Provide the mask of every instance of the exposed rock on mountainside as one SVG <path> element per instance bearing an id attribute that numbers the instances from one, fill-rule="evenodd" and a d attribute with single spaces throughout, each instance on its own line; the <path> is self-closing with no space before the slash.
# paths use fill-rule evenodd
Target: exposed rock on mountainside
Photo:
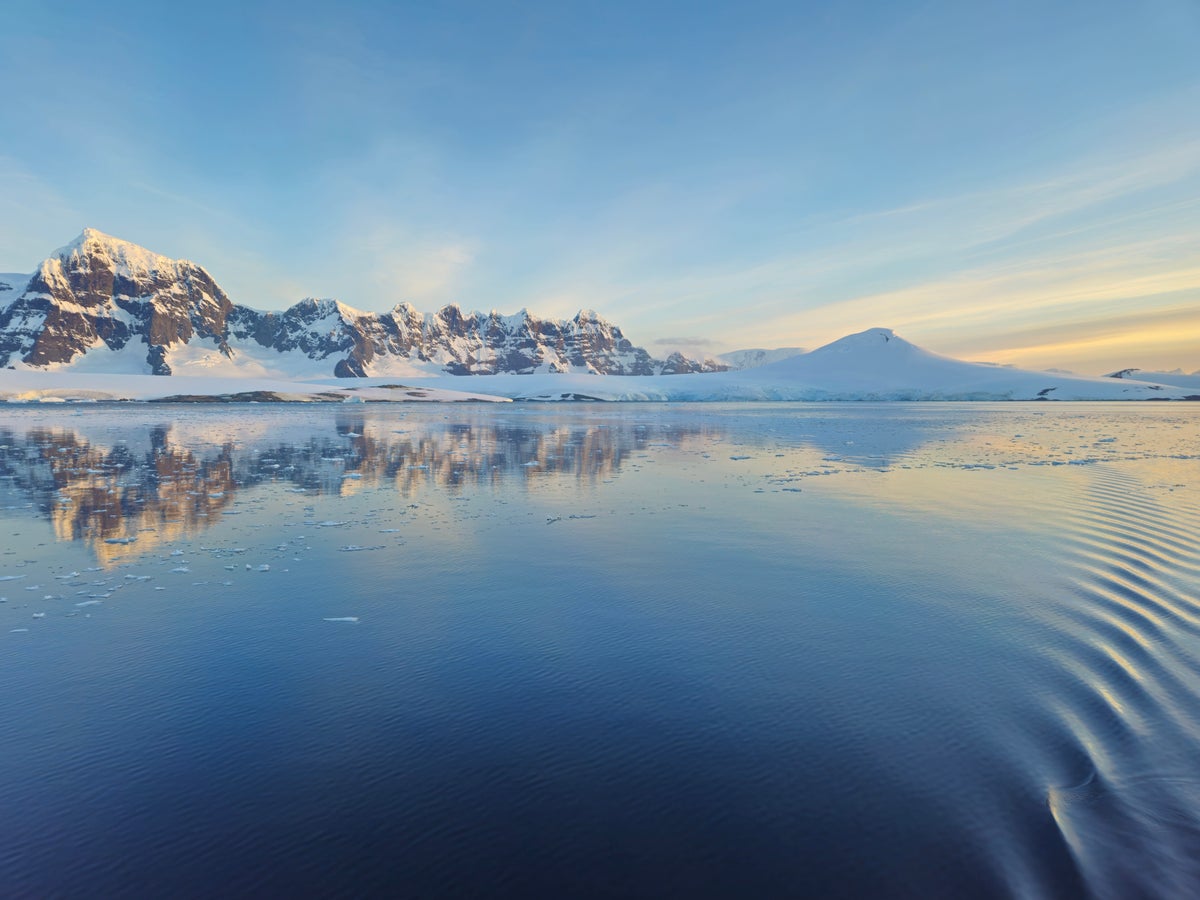
<path id="1" fill-rule="evenodd" d="M 95 347 L 119 352 L 137 337 L 146 347 L 141 351 L 151 372 L 170 374 L 165 362 L 166 348 L 196 337 L 213 339 L 215 348 L 228 355 L 232 351 L 224 341 L 226 319 L 233 305 L 204 269 L 191 262 L 171 260 L 87 228 L 79 238 L 42 262 L 23 290 L 0 314 L 0 363 L 8 364 L 16 358 L 32 367 L 64 366 Z"/>
<path id="2" fill-rule="evenodd" d="M 335 300 L 305 299 L 284 312 L 264 312 L 234 303 L 203 268 L 189 261 L 171 259 L 87 228 L 80 237 L 45 260 L 25 285 L 0 289 L 0 365 L 39 368 L 80 368 L 85 362 L 89 371 L 171 373 L 180 371 L 213 373 L 361 376 L 423 373 L 471 374 L 585 372 L 618 375 L 678 374 L 723 369 L 719 363 L 693 361 L 677 353 L 662 362 L 626 339 L 620 329 L 591 310 L 581 310 L 572 320 L 542 320 L 523 310 L 507 317 L 496 313 L 465 313 L 455 304 L 424 314 L 405 302 L 384 313 L 361 312 Z"/>

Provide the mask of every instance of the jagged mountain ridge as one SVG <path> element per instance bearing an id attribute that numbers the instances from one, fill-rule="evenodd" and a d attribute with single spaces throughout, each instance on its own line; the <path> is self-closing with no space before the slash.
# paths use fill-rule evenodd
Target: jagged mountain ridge
<path id="1" fill-rule="evenodd" d="M 406 302 L 382 313 L 364 312 L 334 300 L 305 299 L 283 312 L 266 312 L 233 302 L 203 267 L 186 260 L 174 260 L 89 228 L 74 241 L 44 260 L 25 285 L 0 292 L 0 365 L 36 369 L 86 368 L 90 371 L 226 374 L 334 375 L 340 377 L 425 373 L 470 374 L 582 372 L 618 375 L 680 374 L 720 369 L 712 362 L 696 362 L 676 353 L 661 361 L 630 342 L 617 327 L 593 311 L 582 310 L 570 320 L 539 319 L 525 310 L 512 314 L 465 312 L 452 303 L 435 313 L 422 313 Z"/>

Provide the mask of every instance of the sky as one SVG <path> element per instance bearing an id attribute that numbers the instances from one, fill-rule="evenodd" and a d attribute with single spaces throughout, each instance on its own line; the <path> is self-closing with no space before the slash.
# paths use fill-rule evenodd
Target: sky
<path id="1" fill-rule="evenodd" d="M 748 347 L 815 346 L 870 327 L 890 327 L 920 346 L 956 357 L 1094 374 L 1119 368 L 1200 370 L 1200 0 L 841 2 L 385 2 L 89 3 L 7 0 L 0 14 L 0 271 L 25 272 L 88 226 L 205 267 L 234 301 L 262 309 L 283 309 L 305 296 L 336 297 L 361 310 L 385 310 L 400 302 L 567 317 L 594 308 L 658 356 L 678 348 L 697 356 Z"/>

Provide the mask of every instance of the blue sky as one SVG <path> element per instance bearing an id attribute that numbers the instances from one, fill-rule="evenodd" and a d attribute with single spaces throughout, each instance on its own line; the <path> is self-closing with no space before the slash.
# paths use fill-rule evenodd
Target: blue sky
<path id="1" fill-rule="evenodd" d="M 0 152 L 0 271 L 27 271 L 87 225 L 205 266 L 238 303 L 278 309 L 306 296 L 335 296 L 358 308 L 380 310 L 400 302 L 569 316 L 581 307 L 596 308 L 642 345 L 701 353 L 753 346 L 814 346 L 867 327 L 888 326 L 929 349 L 967 358 L 1095 371 L 1127 366 L 1200 369 L 1200 5 L 1194 0 L 1122 2 L 571 3 L 319 3 L 107 4 L 10 0 L 0 18 L 0 84 L 4 100 Z"/>

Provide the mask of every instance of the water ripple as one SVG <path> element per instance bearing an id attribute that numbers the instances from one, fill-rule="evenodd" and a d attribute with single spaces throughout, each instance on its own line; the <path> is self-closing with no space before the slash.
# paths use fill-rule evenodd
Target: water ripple
<path id="1" fill-rule="evenodd" d="M 1200 887 L 1200 776 L 1196 761 L 1175 749 L 1196 744 L 1200 693 L 1196 664 L 1200 641 L 1200 607 L 1195 594 L 1195 576 L 1200 570 L 1200 516 L 1192 505 L 1163 503 L 1145 493 L 1137 478 L 1114 467 L 1098 466 L 1088 489 L 1054 497 L 1050 502 L 1071 504 L 1063 543 L 1075 607 L 1044 612 L 1055 633 L 1065 636 L 1043 649 L 1069 682 L 1056 685 L 1052 704 L 1087 758 L 1077 781 L 1047 787 L 1048 806 L 1092 895 L 1099 897 L 1194 896 Z"/>

